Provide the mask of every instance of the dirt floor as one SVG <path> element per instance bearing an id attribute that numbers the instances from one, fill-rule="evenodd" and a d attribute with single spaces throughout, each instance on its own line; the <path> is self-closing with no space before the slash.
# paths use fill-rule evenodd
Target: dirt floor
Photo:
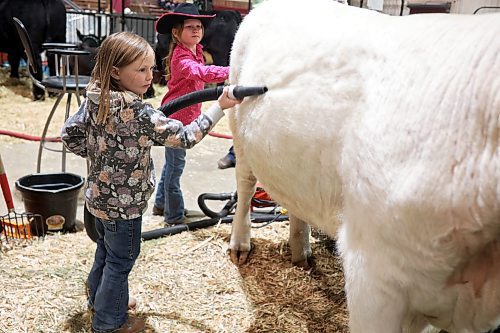
<path id="1" fill-rule="evenodd" d="M 334 251 L 334 241 L 315 233 L 315 237 L 311 237 L 316 265 L 314 269 L 307 271 L 291 266 L 288 242 L 288 222 L 276 222 L 264 227 L 252 229 L 252 237 L 255 248 L 248 263 L 239 267 L 232 264 L 226 252 L 231 226 L 226 224 L 143 242 L 141 254 L 130 276 L 130 293 L 139 300 L 136 314 L 147 320 L 147 332 L 165 333 L 170 332 L 232 332 L 321 333 L 348 332 L 341 265 Z M 49 235 L 42 240 L 1 247 L 0 254 L 0 333 L 43 332 L 91 332 L 86 307 L 83 284 L 92 264 L 95 245 L 83 231 L 74 233 Z M 39 136 L 54 99 L 49 98 L 41 102 L 31 102 L 29 78 L 13 83 L 3 70 L 0 74 L 0 129 Z M 0 135 L 0 153 L 5 150 L 14 151 L 24 143 L 21 139 Z M 189 177 L 198 177 L 204 170 L 213 169 L 218 155 L 214 154 L 207 164 L 201 164 L 187 173 Z M 144 218 L 144 230 L 156 229 L 162 226 L 162 219 L 148 214 Z M 53 126 L 49 130 L 50 135 L 57 136 L 63 115 L 59 112 Z M 209 143 L 219 147 L 219 154 L 227 149 L 228 142 L 221 140 Z M 216 132 L 229 133 L 226 118 L 216 128 Z M 192 203 L 195 191 L 186 182 L 186 195 Z M 157 92 L 157 96 L 150 103 L 158 106 L 162 93 Z M 27 161 L 9 161 L 10 169 Z M 209 153 L 201 150 L 192 155 L 200 157 Z M 6 213 L 4 204 L 0 209 L 0 215 Z M 211 181 L 220 182 L 223 177 L 218 176 Z"/>

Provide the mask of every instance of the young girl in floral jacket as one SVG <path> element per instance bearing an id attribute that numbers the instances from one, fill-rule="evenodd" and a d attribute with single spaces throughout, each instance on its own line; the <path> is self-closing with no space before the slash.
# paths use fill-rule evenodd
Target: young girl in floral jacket
<path id="1" fill-rule="evenodd" d="M 151 84 L 155 57 L 152 48 L 143 38 L 129 32 L 120 32 L 107 37 L 100 48 L 90 82 L 87 88 L 87 95 L 78 112 L 67 120 L 63 127 L 61 136 L 66 147 L 74 153 L 87 159 L 90 165 L 84 192 L 86 207 L 95 218 L 98 237 L 94 263 L 87 280 L 89 308 L 93 311 L 92 326 L 93 332 L 141 332 L 145 326 L 144 320 L 128 315 L 127 310 L 129 301 L 128 276 L 140 252 L 142 216 L 155 186 L 153 165 L 150 153 L 151 145 L 162 145 L 170 147 L 191 148 L 200 141 L 223 115 L 222 109 L 231 107 L 240 102 L 227 97 L 227 90 L 211 108 L 184 126 L 180 121 L 166 118 L 164 114 L 143 101 L 141 97 Z"/>

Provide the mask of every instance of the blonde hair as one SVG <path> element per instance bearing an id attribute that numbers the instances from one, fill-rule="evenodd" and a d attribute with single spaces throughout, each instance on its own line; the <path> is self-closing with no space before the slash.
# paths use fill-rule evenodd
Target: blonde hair
<path id="1" fill-rule="evenodd" d="M 127 32 L 120 32 L 112 34 L 105 39 L 99 48 L 96 57 L 96 64 L 92 72 L 89 87 L 96 86 L 100 88 L 101 92 L 99 99 L 99 103 L 97 119 L 97 124 L 104 124 L 108 116 L 110 105 L 110 91 L 123 91 L 118 80 L 112 77 L 111 74 L 114 67 L 121 68 L 132 63 L 141 57 L 145 57 L 149 52 L 153 52 L 153 49 L 145 39 L 133 33 Z"/>
<path id="2" fill-rule="evenodd" d="M 171 76 L 171 62 L 174 50 L 177 44 L 181 43 L 180 42 L 178 38 L 174 35 L 177 34 L 179 37 L 182 33 L 184 28 L 184 21 L 182 21 L 179 23 L 174 24 L 172 28 L 171 41 L 169 45 L 169 51 L 167 55 L 164 59 L 165 63 L 164 65 L 165 71 L 165 78 L 168 82 Z M 204 36 L 204 27 L 202 23 L 202 32 Z"/>

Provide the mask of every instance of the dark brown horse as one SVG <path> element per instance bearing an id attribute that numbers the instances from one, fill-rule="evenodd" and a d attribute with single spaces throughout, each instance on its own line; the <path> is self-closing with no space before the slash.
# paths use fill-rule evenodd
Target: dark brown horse
<path id="1" fill-rule="evenodd" d="M 82 55 L 78 57 L 78 68 L 79 74 L 84 75 L 90 75 L 96 63 L 95 58 L 99 46 L 104 39 L 92 34 L 84 35 L 77 29 L 77 35 L 80 41 L 78 45 L 77 49 L 82 50 L 88 51 L 90 53 L 87 55 Z M 73 62 L 69 65 L 73 68 Z"/>
<path id="2" fill-rule="evenodd" d="M 8 59 L 11 69 L 10 76 L 13 78 L 19 78 L 19 65 L 21 57 L 26 59 L 23 46 L 14 26 L 13 17 L 19 18 L 28 31 L 36 57 L 35 62 L 36 72 L 35 77 L 41 81 L 42 77 L 42 66 L 40 54 L 42 51 L 42 44 L 45 42 L 64 43 L 66 39 L 66 10 L 62 0 L 0 0 L 0 52 L 4 52 L 8 54 Z M 34 99 L 40 99 L 44 97 L 44 91 L 33 85 L 33 95 Z M 52 57 L 48 57 L 49 63 L 50 74 L 55 76 L 55 68 Z"/>

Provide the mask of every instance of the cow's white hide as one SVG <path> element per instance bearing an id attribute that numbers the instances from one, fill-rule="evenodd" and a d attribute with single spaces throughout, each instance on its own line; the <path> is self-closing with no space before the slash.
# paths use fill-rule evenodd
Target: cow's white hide
<path id="1" fill-rule="evenodd" d="M 419 332 L 430 323 L 451 332 L 481 332 L 500 324 L 500 15 L 465 16 L 434 14 L 394 17 L 338 4 L 330 0 L 270 0 L 251 12 L 244 20 L 236 36 L 231 57 L 231 83 L 241 85 L 265 85 L 270 89 L 265 95 L 245 100 L 230 117 L 237 159 L 238 209 L 234 218 L 230 246 L 233 261 L 244 261 L 250 249 L 248 205 L 256 177 L 273 198 L 289 210 L 293 216 L 290 242 L 295 262 L 303 262 L 310 254 L 307 229 L 301 220 L 321 229 L 333 237 L 337 234 L 336 214 L 340 211 L 343 217 L 338 236 L 344 264 L 351 332 Z"/>

